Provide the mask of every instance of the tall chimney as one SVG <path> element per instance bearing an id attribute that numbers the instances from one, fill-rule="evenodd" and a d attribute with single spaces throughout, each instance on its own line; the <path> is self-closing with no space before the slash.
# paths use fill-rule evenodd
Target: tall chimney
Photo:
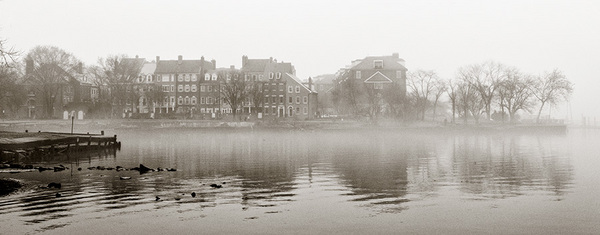
<path id="1" fill-rule="evenodd" d="M 235 65 L 230 65 L 230 69 L 233 70 L 235 69 Z"/>
<path id="2" fill-rule="evenodd" d="M 26 59 L 26 75 L 32 73 L 34 68 L 34 63 L 32 59 Z"/>
<path id="3" fill-rule="evenodd" d="M 392 56 L 397 59 L 399 58 L 399 53 L 393 53 Z"/>
<path id="4" fill-rule="evenodd" d="M 178 58 L 178 64 L 181 65 L 182 63 L 182 59 L 183 59 L 182 55 L 179 55 Z"/>
<path id="5" fill-rule="evenodd" d="M 160 59 L 160 56 L 156 56 L 156 61 L 157 65 Z"/>
<path id="6" fill-rule="evenodd" d="M 81 62 L 79 62 L 77 66 L 77 73 L 82 74 L 83 74 L 83 63 Z"/>
<path id="7" fill-rule="evenodd" d="M 248 56 L 244 55 L 243 57 L 242 55 L 242 68 L 245 67 L 248 61 Z"/>
<path id="8" fill-rule="evenodd" d="M 216 69 L 216 60 L 214 59 L 212 59 L 211 62 L 213 65 L 213 69 Z"/>

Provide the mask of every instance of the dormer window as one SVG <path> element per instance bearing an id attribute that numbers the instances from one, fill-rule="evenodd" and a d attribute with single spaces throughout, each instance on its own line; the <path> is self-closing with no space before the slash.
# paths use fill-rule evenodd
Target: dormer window
<path id="1" fill-rule="evenodd" d="M 361 79 L 361 71 L 356 71 L 355 74 L 355 78 L 357 79 Z"/>
<path id="2" fill-rule="evenodd" d="M 375 60 L 374 59 L 373 64 L 374 69 L 383 69 L 383 60 Z"/>
<path id="3" fill-rule="evenodd" d="M 205 80 L 210 80 L 210 74 L 206 73 L 205 76 Z"/>
<path id="4" fill-rule="evenodd" d="M 272 72 L 270 73 L 269 74 L 269 79 L 273 79 L 274 77 L 274 73 Z"/>
<path id="5" fill-rule="evenodd" d="M 217 74 L 212 74 L 212 80 L 215 81 L 217 80 Z"/>
<path id="6" fill-rule="evenodd" d="M 280 79 L 281 77 L 281 73 L 280 72 L 276 74 L 276 79 Z"/>

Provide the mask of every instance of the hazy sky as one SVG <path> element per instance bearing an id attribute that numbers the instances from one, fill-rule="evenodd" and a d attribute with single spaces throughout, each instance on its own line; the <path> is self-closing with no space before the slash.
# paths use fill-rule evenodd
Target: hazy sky
<path id="1" fill-rule="evenodd" d="M 404 59 L 409 70 L 422 69 L 435 70 L 444 78 L 454 77 L 456 69 L 461 66 L 492 60 L 517 67 L 526 73 L 537 74 L 557 68 L 563 71 L 576 87 L 571 103 L 572 117 L 578 121 L 582 116 L 597 117 L 600 125 L 600 95 L 598 91 L 600 68 L 600 1 L 328 1 L 125 1 L 121 0 L 101 1 L 0 0 L 0 38 L 8 39 L 8 44 L 25 53 L 36 45 L 54 45 L 72 53 L 87 64 L 95 64 L 98 57 L 116 54 L 137 55 L 153 61 L 157 55 L 164 59 L 176 59 L 179 54 L 186 59 L 216 59 L 218 67 L 241 66 L 241 55 L 247 55 L 251 58 L 275 58 L 281 61 L 292 62 L 300 78 L 335 72 L 355 59 L 371 55 L 390 55 L 396 51 Z M 568 110 L 564 104 L 552 112 L 567 114 Z"/>

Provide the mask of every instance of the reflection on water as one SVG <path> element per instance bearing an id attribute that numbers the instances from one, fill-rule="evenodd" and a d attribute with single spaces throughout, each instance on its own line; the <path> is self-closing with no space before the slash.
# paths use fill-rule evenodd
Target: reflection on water
<path id="1" fill-rule="evenodd" d="M 237 206 L 242 210 L 263 210 L 267 213 L 283 213 L 281 208 L 306 200 L 318 200 L 324 195 L 306 195 L 306 189 L 334 192 L 347 203 L 338 206 L 363 207 L 367 210 L 396 213 L 409 209 L 411 201 L 435 201 L 441 199 L 440 192 L 451 190 L 458 192 L 463 200 L 500 200 L 504 198 L 543 194 L 559 201 L 567 197 L 572 186 L 574 171 L 570 161 L 569 149 L 561 135 L 526 135 L 492 134 L 466 135 L 458 133 L 445 133 L 440 135 L 420 134 L 413 131 L 387 132 L 364 131 L 278 132 L 183 130 L 168 129 L 159 131 L 128 131 L 120 134 L 123 145 L 121 152 L 106 154 L 88 154 L 75 157 L 46 159 L 28 159 L 28 163 L 47 165 L 67 163 L 74 167 L 64 172 L 32 172 L 9 176 L 23 179 L 31 183 L 23 192 L 0 199 L 0 224 L 11 224 L 6 231 L 19 232 L 36 230 L 45 231 L 68 226 L 78 221 L 100 219 L 135 214 L 149 213 L 166 208 L 195 211 L 227 205 Z M 89 166 L 134 167 L 141 163 L 150 167 L 177 168 L 176 172 L 152 172 L 144 174 L 134 171 L 86 170 Z M 50 182 L 62 182 L 61 189 L 42 188 Z M 126 175 L 131 180 L 121 180 Z M 217 183 L 220 188 L 210 186 Z M 72 170 L 81 167 L 82 171 Z"/>

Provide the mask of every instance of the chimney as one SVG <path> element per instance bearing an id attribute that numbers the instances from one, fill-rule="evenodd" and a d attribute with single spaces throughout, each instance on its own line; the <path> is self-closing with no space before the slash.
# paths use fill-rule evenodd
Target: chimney
<path id="1" fill-rule="evenodd" d="M 79 62 L 77 66 L 77 73 L 79 74 L 83 74 L 83 63 L 81 62 Z"/>
<path id="2" fill-rule="evenodd" d="M 311 77 L 309 77 L 308 82 L 308 86 L 312 93 L 313 89 L 313 81 Z"/>
<path id="3" fill-rule="evenodd" d="M 156 61 L 157 65 L 160 59 L 160 56 L 156 56 Z"/>
<path id="4" fill-rule="evenodd" d="M 270 62 L 273 62 L 273 57 L 270 57 Z"/>
<path id="5" fill-rule="evenodd" d="M 137 55 L 134 57 L 137 59 L 140 57 Z"/>
<path id="6" fill-rule="evenodd" d="M 213 65 L 213 69 L 216 69 L 216 60 L 214 59 L 212 59 L 211 62 Z"/>
<path id="7" fill-rule="evenodd" d="M 230 69 L 233 70 L 235 69 L 235 65 L 230 65 Z"/>
<path id="8" fill-rule="evenodd" d="M 182 59 L 183 59 L 182 55 L 179 55 L 178 58 L 178 65 L 181 65 L 182 63 Z"/>
<path id="9" fill-rule="evenodd" d="M 397 59 L 399 59 L 399 53 L 393 53 L 392 56 Z"/>
<path id="10" fill-rule="evenodd" d="M 34 68 L 34 63 L 32 59 L 26 59 L 26 75 L 32 73 Z"/>
<path id="11" fill-rule="evenodd" d="M 248 56 L 244 55 L 243 57 L 242 55 L 242 68 L 245 67 L 248 61 Z"/>

